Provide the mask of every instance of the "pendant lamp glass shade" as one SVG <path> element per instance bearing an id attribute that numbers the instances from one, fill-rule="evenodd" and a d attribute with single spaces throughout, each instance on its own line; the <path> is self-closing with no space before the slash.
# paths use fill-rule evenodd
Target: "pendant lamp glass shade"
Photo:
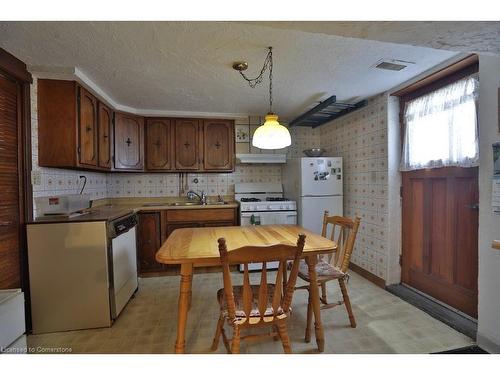
<path id="1" fill-rule="evenodd" d="M 253 135 L 252 144 L 255 147 L 262 149 L 281 149 L 291 145 L 291 137 L 287 128 L 278 122 L 278 116 L 272 113 L 268 113 L 265 117 L 265 121 L 264 124 L 257 128 Z"/>

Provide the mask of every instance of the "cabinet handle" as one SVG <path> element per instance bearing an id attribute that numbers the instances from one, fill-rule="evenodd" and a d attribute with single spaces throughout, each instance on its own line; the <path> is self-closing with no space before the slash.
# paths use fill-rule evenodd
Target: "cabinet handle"
<path id="1" fill-rule="evenodd" d="M 160 140 L 158 140 L 153 144 L 158 147 L 162 145 L 161 144 Z"/>
<path id="2" fill-rule="evenodd" d="M 218 150 L 221 146 L 221 145 L 219 141 L 218 140 L 215 144 L 215 146 Z"/>
<path id="3" fill-rule="evenodd" d="M 132 144 L 132 140 L 131 142 L 130 138 L 127 138 L 126 142 L 128 147 L 129 146 Z"/>
<path id="4" fill-rule="evenodd" d="M 86 128 L 86 132 L 88 132 L 92 131 L 92 128 L 88 126 Z"/>
<path id="5" fill-rule="evenodd" d="M 10 226 L 14 224 L 14 222 L 12 221 L 1 221 L 0 224 L 0 226 Z"/>
<path id="6" fill-rule="evenodd" d="M 108 135 L 104 134 L 103 137 L 105 139 L 109 138 L 108 137 Z"/>
<path id="7" fill-rule="evenodd" d="M 190 145 L 190 143 L 186 141 L 186 143 L 184 143 L 184 145 L 187 149 Z"/>

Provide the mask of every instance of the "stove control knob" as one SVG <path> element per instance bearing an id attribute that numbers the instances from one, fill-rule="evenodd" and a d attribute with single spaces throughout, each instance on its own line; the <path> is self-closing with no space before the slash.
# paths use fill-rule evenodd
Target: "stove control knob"
<path id="1" fill-rule="evenodd" d="M 273 206 L 269 205 L 268 204 L 267 209 L 271 210 L 269 209 L 272 209 L 272 207 Z"/>
<path id="2" fill-rule="evenodd" d="M 280 207 L 281 210 L 285 208 L 284 207 L 282 204 Z"/>
<path id="3" fill-rule="evenodd" d="M 290 209 L 290 205 L 287 205 L 286 208 L 288 211 Z"/>

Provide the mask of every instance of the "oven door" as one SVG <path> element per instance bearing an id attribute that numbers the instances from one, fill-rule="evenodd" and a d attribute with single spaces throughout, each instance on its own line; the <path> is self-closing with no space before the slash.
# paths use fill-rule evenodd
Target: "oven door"
<path id="1" fill-rule="evenodd" d="M 260 225 L 283 224 L 291 224 L 295 225 L 297 222 L 297 211 L 274 211 L 272 212 L 242 212 L 240 220 L 241 226 L 252 225 L 252 220 L 255 225 Z"/>

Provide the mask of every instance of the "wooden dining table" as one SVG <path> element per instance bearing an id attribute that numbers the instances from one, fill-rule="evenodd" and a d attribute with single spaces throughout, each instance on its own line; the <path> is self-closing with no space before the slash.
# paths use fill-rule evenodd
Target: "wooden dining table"
<path id="1" fill-rule="evenodd" d="M 186 228 L 176 229 L 167 239 L 156 254 L 156 260 L 160 263 L 168 265 L 180 264 L 180 286 L 178 306 L 177 336 L 175 346 L 175 353 L 185 353 L 185 335 L 188 313 L 191 304 L 193 268 L 197 267 L 216 266 L 221 264 L 220 260 L 217 240 L 224 237 L 229 251 L 244 246 L 267 246 L 281 243 L 295 245 L 300 233 L 304 233 L 306 238 L 303 255 L 308 265 L 310 276 L 310 284 L 317 287 L 310 287 L 315 325 L 315 336 L 319 352 L 324 351 L 324 335 L 320 312 L 320 299 L 315 268 L 317 261 L 317 255 L 334 252 L 337 248 L 336 243 L 297 225 L 261 225 L 259 226 L 238 226 Z"/>

